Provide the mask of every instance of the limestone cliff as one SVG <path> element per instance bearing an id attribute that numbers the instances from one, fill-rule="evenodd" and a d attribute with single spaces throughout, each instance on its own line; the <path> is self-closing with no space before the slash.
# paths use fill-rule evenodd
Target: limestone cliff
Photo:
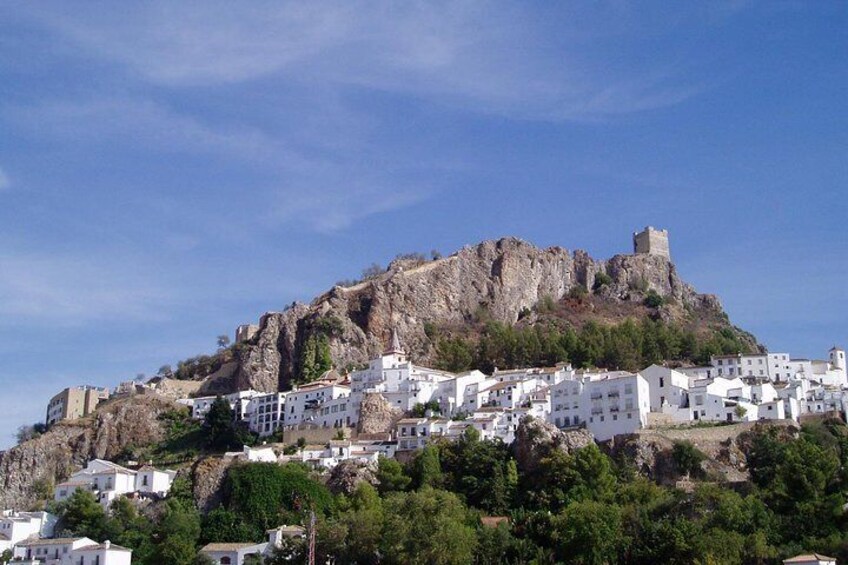
<path id="1" fill-rule="evenodd" d="M 383 275 L 352 286 L 336 286 L 307 305 L 297 303 L 282 312 L 270 312 L 262 317 L 258 333 L 239 348 L 239 367 L 230 388 L 252 388 L 265 391 L 287 388 L 296 371 L 299 352 L 308 337 L 320 326 L 328 336 L 334 361 L 339 367 L 364 363 L 381 351 L 393 327 L 397 329 L 413 359 L 421 364 L 433 361 L 434 345 L 424 329 L 429 325 L 446 326 L 467 324 L 483 309 L 491 319 L 511 324 L 545 297 L 561 300 L 577 285 L 591 290 L 599 273 L 604 273 L 612 282 L 600 288 L 596 298 L 604 304 L 622 306 L 614 315 L 621 319 L 640 309 L 647 291 L 653 290 L 661 296 L 671 298 L 658 314 L 669 321 L 694 316 L 720 326 L 730 327 L 716 296 L 699 294 L 680 278 L 673 264 L 665 257 L 650 255 L 618 255 L 608 260 L 595 260 L 583 251 L 570 252 L 560 247 L 541 249 L 519 239 L 507 238 L 467 247 L 448 257 L 428 262 L 402 260 L 394 261 Z M 757 346 L 754 338 L 740 332 L 753 348 Z"/>
<path id="2" fill-rule="evenodd" d="M 161 441 L 167 432 L 159 417 L 163 412 L 174 409 L 176 405 L 164 398 L 154 395 L 135 395 L 130 397 L 113 400 L 101 406 L 92 417 L 55 425 L 46 433 L 0 454 L 0 508 L 27 509 L 41 497 L 40 488 L 48 487 L 64 479 L 94 458 L 114 460 L 126 447 L 151 444 Z"/>

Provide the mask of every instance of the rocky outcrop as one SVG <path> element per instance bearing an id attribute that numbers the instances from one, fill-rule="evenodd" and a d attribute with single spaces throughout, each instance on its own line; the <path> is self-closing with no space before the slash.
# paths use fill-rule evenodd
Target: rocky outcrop
<path id="1" fill-rule="evenodd" d="M 524 473 L 531 473 L 537 469 L 541 460 L 556 450 L 569 454 L 594 442 L 592 433 L 582 428 L 567 431 L 561 430 L 553 425 L 530 416 L 525 416 L 520 422 L 515 434 L 515 439 L 512 446 L 517 465 Z"/>
<path id="2" fill-rule="evenodd" d="M 113 460 L 130 447 L 153 444 L 163 440 L 166 432 L 165 425 L 159 418 L 162 413 L 177 408 L 176 404 L 156 395 L 136 395 L 110 401 L 100 407 L 92 417 L 84 419 L 55 425 L 46 433 L 0 454 L 0 508 L 28 508 L 42 495 L 39 491 L 62 480 L 94 458 Z"/>
<path id="3" fill-rule="evenodd" d="M 407 350 L 418 363 L 426 363 L 432 360 L 434 345 L 424 330 L 427 325 L 445 327 L 465 325 L 483 310 L 491 319 L 513 324 L 521 312 L 532 308 L 542 297 L 563 298 L 577 285 L 592 289 L 598 273 L 604 273 L 613 281 L 598 290 L 599 299 L 640 305 L 647 291 L 653 290 L 661 296 L 671 298 L 675 307 L 663 309 L 662 315 L 670 320 L 698 312 L 729 327 L 718 300 L 713 296 L 699 294 L 680 278 L 673 264 L 665 257 L 648 255 L 619 255 L 607 260 L 595 260 L 582 251 L 571 252 L 559 247 L 541 249 L 519 239 L 507 238 L 464 248 L 451 256 L 433 261 L 394 261 L 383 275 L 352 286 L 337 286 L 314 300 L 310 305 L 294 304 L 283 312 L 269 313 L 262 317 L 259 331 L 250 341 L 240 344 L 238 372 L 234 382 L 237 387 L 270 390 L 286 387 L 296 373 L 299 351 L 309 336 L 320 327 L 328 334 L 332 356 L 337 367 L 361 364 L 381 352 L 393 328 L 397 329 Z"/>
<path id="4" fill-rule="evenodd" d="M 332 469 L 326 483 L 327 487 L 335 494 L 343 494 L 348 495 L 352 494 L 360 483 L 366 482 L 375 487 L 379 482 L 372 466 L 352 460 L 344 460 Z"/>
<path id="5" fill-rule="evenodd" d="M 191 479 L 193 487 L 193 496 L 198 509 L 205 513 L 221 505 L 223 501 L 223 485 L 229 469 L 237 460 L 233 458 L 213 457 L 206 457 L 196 461 L 191 470 Z"/>
<path id="6" fill-rule="evenodd" d="M 360 437 L 377 436 L 388 434 L 394 429 L 394 424 L 402 415 L 401 411 L 392 407 L 382 394 L 376 393 L 366 393 L 363 398 L 360 408 L 360 414 L 358 422 L 357 431 Z"/>
<path id="7" fill-rule="evenodd" d="M 672 456 L 673 441 L 658 435 L 647 435 L 633 434 L 616 436 L 608 446 L 610 453 L 613 457 L 627 466 L 631 466 L 636 472 L 661 484 L 674 485 L 679 477 L 674 464 Z"/>

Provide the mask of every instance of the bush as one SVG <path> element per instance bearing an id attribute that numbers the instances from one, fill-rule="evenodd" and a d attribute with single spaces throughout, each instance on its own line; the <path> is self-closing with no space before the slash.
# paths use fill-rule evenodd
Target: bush
<path id="1" fill-rule="evenodd" d="M 261 539 L 267 529 L 276 527 L 281 524 L 301 522 L 301 514 L 313 508 L 319 515 L 330 511 L 333 506 L 333 497 L 324 485 L 312 479 L 304 467 L 294 464 L 281 465 L 270 463 L 251 463 L 230 468 L 224 487 L 226 506 L 229 510 L 236 513 L 242 521 L 252 528 L 255 539 Z"/>
<path id="2" fill-rule="evenodd" d="M 612 284 L 612 278 L 605 273 L 601 272 L 596 274 L 595 279 L 593 286 L 593 291 L 597 292 L 599 290 L 603 287 Z"/>
<path id="3" fill-rule="evenodd" d="M 657 292 L 653 290 L 649 290 L 643 302 L 645 306 L 656 309 L 662 306 L 665 302 L 664 298 L 657 293 Z"/>
<path id="4" fill-rule="evenodd" d="M 678 473 L 692 477 L 700 477 L 703 473 L 701 464 L 707 457 L 690 442 L 686 441 L 679 441 L 674 444 L 672 451 L 672 457 Z"/>
<path id="5" fill-rule="evenodd" d="M 569 290 L 568 297 L 573 300 L 581 301 L 585 299 L 588 294 L 587 290 L 584 286 L 580 285 L 575 285 Z"/>

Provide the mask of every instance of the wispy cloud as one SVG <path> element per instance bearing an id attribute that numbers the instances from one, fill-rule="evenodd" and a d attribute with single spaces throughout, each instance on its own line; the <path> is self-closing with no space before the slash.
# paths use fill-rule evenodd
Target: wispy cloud
<path id="1" fill-rule="evenodd" d="M 72 327 L 107 320 L 164 321 L 168 316 L 168 310 L 175 297 L 149 273 L 130 260 L 117 261 L 87 256 L 55 255 L 36 253 L 6 253 L 0 254 L 0 327 L 20 327 L 42 324 Z"/>
<path id="2" fill-rule="evenodd" d="M 619 22 L 632 20 L 634 14 L 608 9 L 600 22 L 575 9 L 560 15 L 555 30 L 519 5 L 469 1 L 405 4 L 402 9 L 392 3 L 364 2 L 259 3 L 250 5 L 150 2 L 128 19 L 123 10 L 108 3 L 86 12 L 60 4 L 28 6 L 27 15 L 93 55 L 125 64 L 146 82 L 172 87 L 200 86 L 241 83 L 273 76 L 303 83 L 346 85 L 432 98 L 467 109 L 522 119 L 585 120 L 676 104 L 702 91 L 706 85 L 686 82 L 668 62 L 613 67 L 605 66 L 596 46 L 623 33 Z M 591 30 L 580 26 L 591 20 Z M 590 34 L 593 41 L 580 40 Z"/>

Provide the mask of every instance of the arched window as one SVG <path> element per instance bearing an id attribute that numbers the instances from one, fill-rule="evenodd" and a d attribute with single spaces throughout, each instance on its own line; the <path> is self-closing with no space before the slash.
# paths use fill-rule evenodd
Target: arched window
<path id="1" fill-rule="evenodd" d="M 220 564 L 223 565 L 231 565 L 231 558 L 226 556 L 220 559 Z"/>

